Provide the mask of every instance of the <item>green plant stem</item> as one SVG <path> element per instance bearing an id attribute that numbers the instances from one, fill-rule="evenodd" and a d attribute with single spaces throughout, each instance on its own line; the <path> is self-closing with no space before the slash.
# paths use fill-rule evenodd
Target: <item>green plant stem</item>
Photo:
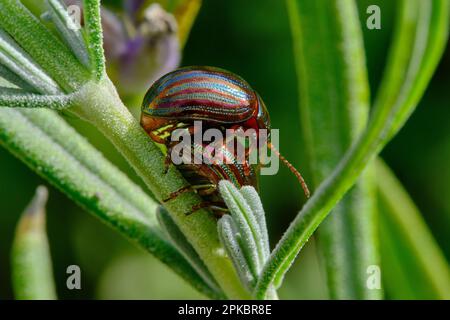
<path id="1" fill-rule="evenodd" d="M 384 146 L 402 126 L 416 107 L 426 88 L 442 55 L 447 41 L 449 21 L 449 2 L 445 0 L 434 0 L 432 1 L 421 1 L 419 8 L 418 30 L 410 43 L 405 43 L 399 39 L 400 43 L 395 46 L 405 45 L 410 46 L 411 54 L 411 64 L 405 81 L 398 98 L 394 104 L 378 105 L 365 131 L 358 140 L 345 155 L 331 175 L 322 183 L 291 224 L 276 247 L 264 269 L 256 288 L 256 298 L 264 298 L 267 290 L 274 280 L 278 278 L 288 270 L 300 250 L 319 225 L 326 217 L 330 211 L 353 185 L 366 166 L 371 162 Z"/>
<path id="2" fill-rule="evenodd" d="M 318 186 L 332 171 L 352 142 L 366 125 L 369 108 L 369 90 L 365 62 L 363 41 L 356 6 L 353 1 L 327 0 L 287 0 L 291 22 L 299 82 L 300 108 L 305 139 L 314 186 Z M 318 228 L 319 246 L 325 263 L 329 292 L 332 299 L 371 299 L 380 298 L 380 290 L 368 290 L 366 283 L 368 265 L 379 265 L 376 235 L 376 225 L 374 201 L 375 195 L 372 166 L 368 167 L 348 194 L 334 207 L 332 212 Z"/>
<path id="3" fill-rule="evenodd" d="M 170 188 L 164 189 L 166 177 L 162 177 L 162 166 L 155 165 L 160 158 L 154 157 L 156 149 L 125 108 L 118 97 L 114 87 L 105 77 L 105 73 L 99 0 L 84 0 L 84 13 L 87 45 L 90 58 L 91 70 L 85 69 L 75 56 L 56 36 L 51 33 L 18 0 L 5 0 L 0 2 L 0 27 L 12 35 L 18 46 L 27 52 L 26 58 L 30 57 L 48 75 L 67 93 L 78 92 L 76 104 L 84 111 L 91 108 L 88 112 L 91 120 L 107 134 L 138 171 L 151 178 L 158 172 L 158 185 L 149 183 L 160 200 L 185 182 L 176 170 L 171 170 L 168 177 L 175 176 L 180 177 Z M 70 145 L 48 135 L 44 123 L 34 124 L 26 115 L 33 110 L 10 110 L 0 110 L 0 141 L 10 150 L 36 171 L 48 179 L 80 204 L 135 242 L 147 249 L 182 275 L 195 286 L 210 296 L 222 297 L 222 293 L 212 292 L 187 262 L 159 233 L 159 227 L 154 226 L 154 214 L 142 214 L 140 204 L 129 203 L 132 198 L 128 193 L 119 191 L 115 186 L 114 178 L 105 178 L 105 170 L 100 170 L 97 177 L 93 163 L 84 164 L 85 157 L 71 154 Z M 218 244 L 215 219 L 204 210 L 194 216 L 199 218 L 186 219 L 185 228 L 195 225 L 194 230 L 203 230 L 196 222 L 203 219 L 204 234 L 212 235 L 202 237 L 199 232 L 196 250 L 201 250 L 209 260 L 216 277 L 221 277 L 221 285 L 227 289 L 230 297 L 239 298 L 246 298 L 250 297 L 240 284 L 228 258 Z M 200 202 L 200 198 L 192 194 L 170 202 L 168 206 L 171 211 L 185 214 L 195 204 Z M 24 97 L 8 96 L 1 100 L 9 105 L 13 103 L 23 107 L 29 104 L 22 101 Z M 47 88 L 42 88 L 37 80 L 31 84 L 42 93 L 48 93 Z M 101 84 L 88 83 L 84 85 L 94 75 L 97 81 L 103 80 Z M 37 97 L 32 97 L 35 102 L 39 102 Z M 41 102 L 33 106 L 42 106 Z M 152 179 L 145 179 L 148 183 Z"/>
<path id="4" fill-rule="evenodd" d="M 163 155 L 123 104 L 110 80 L 106 78 L 99 83 L 92 82 L 85 85 L 74 98 L 74 106 L 71 110 L 80 117 L 90 122 L 102 132 L 118 149 L 133 167 L 159 201 L 169 199 L 173 193 L 189 185 L 175 167 L 171 166 L 166 174 Z M 192 214 L 188 215 L 194 206 L 201 203 L 202 199 L 194 192 L 186 192 L 164 203 L 165 206 L 180 229 L 195 249 L 219 284 L 228 298 L 241 299 L 251 298 L 250 294 L 245 290 L 236 273 L 218 238 L 216 218 L 207 210 L 199 210 Z"/>
<path id="5" fill-rule="evenodd" d="M 53 275 L 51 259 L 46 230 L 45 206 L 48 198 L 48 190 L 44 187 L 39 187 L 33 199 L 23 214 L 18 224 L 12 250 L 12 276 L 15 298 L 21 300 L 53 300 L 57 298 Z"/>
<path id="6" fill-rule="evenodd" d="M 390 170 L 381 160 L 376 160 L 376 167 L 378 190 L 378 199 L 380 206 L 380 232 L 382 260 L 382 275 L 389 297 L 395 299 L 450 299 L 450 269 L 448 263 L 417 208 L 398 180 Z"/>
<path id="7" fill-rule="evenodd" d="M 100 0 L 83 0 L 84 7 L 83 8 L 84 17 L 86 22 L 87 39 L 88 48 L 93 69 L 95 78 L 98 80 L 102 79 L 105 75 L 105 69 L 106 71 L 102 35 L 103 35 L 102 30 L 100 8 Z"/>

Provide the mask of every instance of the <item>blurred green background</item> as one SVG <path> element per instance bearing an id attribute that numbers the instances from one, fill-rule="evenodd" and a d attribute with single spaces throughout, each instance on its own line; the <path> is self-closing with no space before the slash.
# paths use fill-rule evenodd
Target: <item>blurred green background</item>
<path id="1" fill-rule="evenodd" d="M 182 65 L 210 65 L 225 68 L 242 76 L 260 93 L 269 109 L 273 128 L 280 128 L 280 150 L 287 158 L 308 177 L 302 168 L 304 161 L 298 111 L 297 88 L 288 18 L 284 1 L 263 0 L 245 1 L 236 0 L 218 1 L 204 1 L 183 53 Z M 202 298 L 198 294 L 164 266 L 149 255 L 139 250 L 67 199 L 63 194 L 51 187 L 48 208 L 48 232 L 59 298 L 77 299 L 81 298 L 94 299 L 118 298 L 155 299 Z M 447 258 L 450 259 L 450 169 L 450 47 L 445 55 L 422 102 L 407 124 L 383 152 L 382 156 L 395 172 L 419 208 Z M 0 299 L 13 298 L 10 280 L 10 249 L 16 224 L 22 211 L 32 196 L 37 185 L 46 183 L 6 151 L 0 147 Z M 265 206 L 272 245 L 276 242 L 303 204 L 304 197 L 296 179 L 282 166 L 278 175 L 261 177 L 261 195 Z M 320 268 L 314 241 L 310 241 L 297 260 L 280 292 L 281 299 L 304 299 L 327 298 L 324 275 Z M 382 17 L 382 30 L 369 30 L 363 27 L 371 87 L 373 97 L 381 77 L 391 36 L 396 1 L 359 0 L 361 22 L 365 25 L 367 5 L 374 4 L 380 5 Z M 68 119 L 116 164 L 139 182 L 124 160 L 115 152 L 111 144 L 94 129 L 77 119 Z M 67 265 L 80 265 L 82 273 L 82 290 L 69 290 L 65 287 Z M 120 6 L 120 1 L 103 1 L 107 5 Z"/>

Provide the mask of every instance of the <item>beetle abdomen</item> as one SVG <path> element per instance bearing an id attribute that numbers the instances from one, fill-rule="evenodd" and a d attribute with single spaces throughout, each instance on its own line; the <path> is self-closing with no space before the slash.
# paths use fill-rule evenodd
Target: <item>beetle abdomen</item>
<path id="1" fill-rule="evenodd" d="M 204 120 L 221 123 L 233 123 L 245 121 L 251 117 L 257 108 L 258 101 L 256 94 L 250 87 L 246 81 L 235 75 L 217 68 L 207 67 L 189 67 L 180 69 L 166 75 L 156 82 L 147 93 L 145 97 L 142 110 L 147 116 L 185 120 Z"/>

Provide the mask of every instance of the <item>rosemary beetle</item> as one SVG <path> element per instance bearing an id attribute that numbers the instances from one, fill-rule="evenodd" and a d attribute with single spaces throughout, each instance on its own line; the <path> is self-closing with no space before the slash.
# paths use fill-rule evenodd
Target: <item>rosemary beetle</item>
<path id="1" fill-rule="evenodd" d="M 171 150 L 177 143 L 172 141 L 171 136 L 176 129 L 185 129 L 191 136 L 197 132 L 194 123 L 201 121 L 203 128 L 207 129 L 214 128 L 224 132 L 229 129 L 245 131 L 252 128 L 257 135 L 264 128 L 267 132 L 266 144 L 288 167 L 296 176 L 300 182 L 307 197 L 309 196 L 309 191 L 300 173 L 275 149 L 270 140 L 270 118 L 266 106 L 257 92 L 253 90 L 245 80 L 234 74 L 219 68 L 200 66 L 192 66 L 178 69 L 163 76 L 152 85 L 145 95 L 141 110 L 141 125 L 153 141 L 165 147 L 166 157 L 166 166 L 170 165 L 171 159 Z M 226 207 L 217 190 L 218 182 L 223 179 L 229 180 L 238 187 L 245 185 L 251 185 L 258 189 L 258 181 L 257 176 L 261 167 L 260 163 L 249 163 L 248 156 L 251 151 L 251 147 L 245 145 L 245 157 L 239 162 L 234 148 L 230 148 L 228 143 L 223 143 L 217 146 L 216 151 L 226 155 L 227 159 L 226 163 L 217 163 L 210 161 L 185 164 L 178 165 L 182 173 L 195 190 L 205 199 L 205 205 L 217 209 Z M 206 147 L 204 143 L 190 143 L 193 151 L 190 155 L 195 158 L 195 150 L 202 150 Z M 177 196 L 185 190 L 181 190 L 174 193 L 167 201 Z"/>

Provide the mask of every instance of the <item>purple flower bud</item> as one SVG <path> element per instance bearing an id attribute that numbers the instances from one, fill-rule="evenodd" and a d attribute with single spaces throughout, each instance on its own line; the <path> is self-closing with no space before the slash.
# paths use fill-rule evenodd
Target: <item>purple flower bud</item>
<path id="1" fill-rule="evenodd" d="M 117 59 L 122 55 L 126 53 L 128 39 L 122 22 L 116 15 L 104 8 L 102 8 L 101 16 L 102 20 L 103 36 L 103 45 L 107 61 Z"/>
<path id="2" fill-rule="evenodd" d="M 144 4 L 145 0 L 129 0 L 124 2 L 125 11 L 127 12 L 130 17 L 132 17 L 136 18 L 136 15 L 139 10 L 142 6 Z"/>

